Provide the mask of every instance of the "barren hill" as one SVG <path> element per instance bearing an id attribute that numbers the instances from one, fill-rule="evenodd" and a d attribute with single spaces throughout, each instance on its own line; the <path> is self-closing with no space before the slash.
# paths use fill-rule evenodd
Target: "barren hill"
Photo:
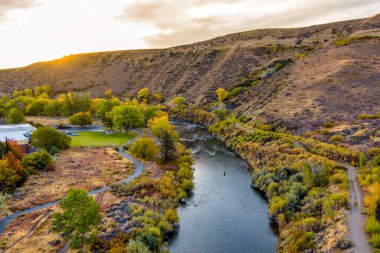
<path id="1" fill-rule="evenodd" d="M 237 95 L 228 101 L 228 106 L 236 112 L 248 114 L 263 114 L 268 118 L 281 121 L 302 123 L 308 128 L 313 125 L 331 119 L 352 121 L 359 113 L 375 113 L 380 111 L 380 15 L 364 19 L 346 21 L 294 29 L 264 29 L 232 34 L 193 44 L 164 49 L 118 51 L 73 55 L 52 61 L 36 63 L 25 67 L 0 71 L 0 85 L 2 93 L 8 93 L 16 89 L 22 89 L 48 83 L 56 93 L 66 91 L 87 91 L 96 96 L 102 95 L 107 88 L 111 88 L 116 95 L 135 94 L 141 87 L 149 87 L 151 91 L 160 92 L 168 99 L 180 94 L 190 101 L 203 105 L 216 100 L 215 89 L 221 86 L 230 91 L 235 89 Z"/>

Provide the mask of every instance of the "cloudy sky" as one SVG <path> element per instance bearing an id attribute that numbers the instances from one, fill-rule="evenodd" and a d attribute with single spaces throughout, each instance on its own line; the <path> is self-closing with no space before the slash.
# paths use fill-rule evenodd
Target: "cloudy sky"
<path id="1" fill-rule="evenodd" d="M 38 61 L 42 61 L 61 57 L 65 55 L 86 52 L 142 48 L 159 48 L 195 42 L 230 33 L 260 28 L 279 27 L 296 27 L 342 20 L 371 16 L 380 12 L 380 0 L 226 0 L 86 0 L 0 0 L 0 68 L 6 68 L 22 66 Z"/>

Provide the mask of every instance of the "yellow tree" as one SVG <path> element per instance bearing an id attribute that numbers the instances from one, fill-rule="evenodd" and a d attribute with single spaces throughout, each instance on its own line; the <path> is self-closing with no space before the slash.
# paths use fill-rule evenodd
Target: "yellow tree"
<path id="1" fill-rule="evenodd" d="M 138 99 L 141 100 L 145 101 L 148 100 L 149 93 L 149 89 L 147 88 L 143 88 L 139 90 L 138 93 Z"/>
<path id="2" fill-rule="evenodd" d="M 217 92 L 219 102 L 222 103 L 229 97 L 230 93 L 228 92 L 223 88 L 219 88 L 216 90 L 216 94 Z"/>

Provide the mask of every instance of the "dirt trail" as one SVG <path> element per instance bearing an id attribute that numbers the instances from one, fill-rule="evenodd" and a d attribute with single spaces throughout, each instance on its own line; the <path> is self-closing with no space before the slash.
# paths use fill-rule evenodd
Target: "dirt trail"
<path id="1" fill-rule="evenodd" d="M 368 242 L 368 240 L 364 231 L 364 223 L 365 221 L 364 216 L 362 213 L 362 198 L 360 190 L 358 185 L 357 178 L 357 168 L 354 167 L 347 164 L 341 164 L 347 168 L 347 173 L 349 182 L 350 200 L 350 207 L 348 223 L 349 223 L 350 235 L 350 239 L 353 244 L 353 246 L 349 252 L 362 253 L 373 253 L 372 249 Z"/>

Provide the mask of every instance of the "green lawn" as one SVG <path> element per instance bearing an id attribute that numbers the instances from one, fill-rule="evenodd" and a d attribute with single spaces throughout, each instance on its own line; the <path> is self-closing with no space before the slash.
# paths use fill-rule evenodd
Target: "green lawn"
<path id="1" fill-rule="evenodd" d="M 135 137 L 135 134 L 131 132 L 127 134 L 123 133 L 118 133 L 108 134 L 108 135 L 103 132 L 94 132 L 88 131 L 90 132 L 78 132 L 79 136 L 71 136 L 72 140 L 71 145 L 72 147 L 87 146 L 97 146 L 116 145 L 120 145 L 131 139 Z"/>

